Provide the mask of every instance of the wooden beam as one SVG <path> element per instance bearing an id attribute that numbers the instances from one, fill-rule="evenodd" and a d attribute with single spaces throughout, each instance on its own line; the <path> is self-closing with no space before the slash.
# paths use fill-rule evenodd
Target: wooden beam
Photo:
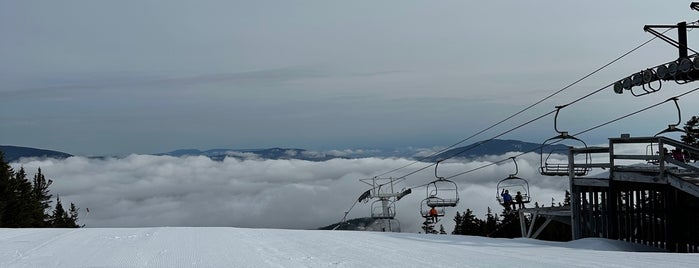
<path id="1" fill-rule="evenodd" d="M 609 187 L 609 179 L 599 179 L 581 178 L 577 178 L 573 180 L 573 184 L 579 186 L 585 186 L 604 187 Z"/>
<path id="2" fill-rule="evenodd" d="M 545 228 L 552 220 L 552 218 L 548 217 L 546 217 L 547 219 L 542 226 L 538 228 L 538 230 L 534 234 L 532 238 L 535 238 L 535 240 Z"/>

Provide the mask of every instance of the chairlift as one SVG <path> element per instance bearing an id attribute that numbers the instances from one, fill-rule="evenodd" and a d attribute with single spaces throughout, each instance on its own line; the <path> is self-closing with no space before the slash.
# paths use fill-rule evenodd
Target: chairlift
<path id="1" fill-rule="evenodd" d="M 369 179 L 360 179 L 360 181 L 372 187 L 372 188 L 361 194 L 357 201 L 366 203 L 373 199 L 370 209 L 371 217 L 376 220 L 382 225 L 381 230 L 393 230 L 395 226 L 400 226 L 399 222 L 395 219 L 396 215 L 396 202 L 413 191 L 409 188 L 398 191 L 396 189 L 396 183 L 402 179 L 396 179 L 391 177 L 385 178 L 374 177 Z M 347 211 L 345 215 L 346 218 Z"/>
<path id="2" fill-rule="evenodd" d="M 681 124 L 681 111 L 678 103 L 678 99 L 677 97 L 673 97 L 673 98 L 667 100 L 672 100 L 674 103 L 676 107 L 677 111 L 678 119 L 677 123 L 668 125 L 668 128 L 664 129 L 653 136 L 657 136 L 656 137 L 666 133 L 677 132 L 685 133 L 686 134 L 685 130 L 681 128 L 677 128 L 677 126 Z"/>
<path id="3" fill-rule="evenodd" d="M 646 156 L 649 157 L 647 161 L 648 164 L 658 165 L 659 161 L 657 158 L 652 158 L 660 155 L 660 148 L 658 143 L 651 142 L 651 143 L 646 146 Z"/>
<path id="4" fill-rule="evenodd" d="M 454 207 L 458 204 L 459 200 L 457 183 L 446 179 L 437 175 L 437 168 L 439 164 L 439 160 L 435 166 L 435 175 L 436 179 L 426 185 L 427 198 L 422 201 L 426 201 L 428 206 L 433 207 Z"/>
<path id="5" fill-rule="evenodd" d="M 522 203 L 530 203 L 531 199 L 528 181 L 522 178 L 516 176 L 518 172 L 518 168 L 517 163 L 514 157 L 511 157 L 515 165 L 516 170 L 515 173 L 511 174 L 506 178 L 501 180 L 497 185 L 496 190 L 496 199 L 502 206 L 507 208 L 509 205 L 513 205 L 517 203 L 514 198 L 514 194 L 520 194 L 522 197 Z M 507 204 L 504 200 L 502 193 L 507 190 L 513 197 L 512 204 Z"/>
<path id="6" fill-rule="evenodd" d="M 434 216 L 430 215 L 430 211 L 433 207 L 437 210 L 437 214 L 436 217 L 443 217 L 445 214 L 445 207 L 443 206 L 436 206 L 433 204 L 438 204 L 442 201 L 439 198 L 435 197 L 429 197 L 422 200 L 420 207 L 420 212 L 422 217 L 426 219 L 430 219 Z"/>
<path id="7" fill-rule="evenodd" d="M 371 209 L 371 217 L 374 219 L 394 219 L 396 214 L 396 210 L 395 201 L 391 201 L 384 198 L 379 200 L 372 202 Z"/>
<path id="8" fill-rule="evenodd" d="M 585 142 L 571 135 L 566 131 L 560 131 L 557 127 L 557 120 L 560 110 L 566 106 L 556 106 L 556 112 L 554 120 L 554 129 L 558 134 L 558 135 L 548 139 L 541 144 L 540 151 L 541 163 L 540 170 L 540 174 L 547 176 L 568 176 L 570 173 L 568 160 L 557 160 L 551 156 L 558 154 L 561 154 L 567 156 L 569 152 L 560 149 L 550 148 L 553 144 L 566 140 L 570 141 L 578 145 L 578 147 L 588 148 Z M 573 171 L 574 175 L 579 176 L 587 175 L 591 168 L 575 168 Z M 586 153 L 585 156 L 585 164 L 591 163 L 591 156 Z"/>

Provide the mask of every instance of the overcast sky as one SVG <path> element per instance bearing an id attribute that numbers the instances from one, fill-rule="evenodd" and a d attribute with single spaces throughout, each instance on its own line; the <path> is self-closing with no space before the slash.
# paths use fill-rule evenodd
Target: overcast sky
<path id="1" fill-rule="evenodd" d="M 580 78 L 652 37 L 641 29 L 646 24 L 672 24 L 699 19 L 699 13 L 690 10 L 687 1 L 273 1 L 0 1 L 0 143 L 57 150 L 80 155 L 125 155 L 131 153 L 156 153 L 179 149 L 296 147 L 317 150 L 447 146 L 484 128 Z M 639 70 L 676 59 L 676 49 L 658 39 L 618 63 L 507 124 L 474 139 L 481 141 Z M 614 94 L 610 89 L 562 111 L 558 127 L 575 132 L 661 101 L 691 88 L 668 83 L 661 92 L 642 98 Z M 604 142 L 607 137 L 628 133 L 641 136 L 654 134 L 676 120 L 673 106 L 663 106 L 613 126 L 602 128 L 583 137 L 592 142 Z M 537 142 L 553 136 L 553 117 L 548 118 L 502 137 Z M 695 114 L 696 95 L 680 99 L 685 117 Z M 697 33 L 689 32 L 690 47 L 698 41 Z"/>

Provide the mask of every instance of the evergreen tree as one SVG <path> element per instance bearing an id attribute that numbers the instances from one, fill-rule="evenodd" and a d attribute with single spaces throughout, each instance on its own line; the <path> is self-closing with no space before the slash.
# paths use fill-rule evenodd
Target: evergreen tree
<path id="1" fill-rule="evenodd" d="M 521 237 L 521 232 L 519 222 L 519 213 L 508 212 L 504 210 L 502 215 L 502 219 L 497 226 L 497 230 L 492 233 L 491 237 L 497 237 L 510 238 Z"/>
<path id="2" fill-rule="evenodd" d="M 691 146 L 695 147 L 699 147 L 699 117 L 693 115 L 692 118 L 686 122 L 684 127 L 685 133 L 681 137 L 681 141 Z M 699 155 L 690 152 L 687 161 L 692 160 L 699 160 Z"/>
<path id="3" fill-rule="evenodd" d="M 20 170 L 14 173 L 9 182 L 9 193 L 6 205 L 4 219 L 4 227 L 14 228 L 27 227 L 40 227 L 40 224 L 35 216 L 36 211 L 32 197 L 32 186 L 30 181 L 26 177 L 26 173 L 23 167 Z"/>
<path id="4" fill-rule="evenodd" d="M 440 224 L 440 227 L 439 234 L 447 234 L 442 224 Z"/>
<path id="5" fill-rule="evenodd" d="M 454 216 L 455 226 L 453 231 L 452 234 L 463 234 L 463 219 L 460 213 L 457 210 L 455 217 Z"/>
<path id="6" fill-rule="evenodd" d="M 68 214 L 64 209 L 61 203 L 60 198 L 61 197 L 57 196 L 55 208 L 51 217 L 51 226 L 54 227 L 59 228 L 63 228 L 67 224 L 66 219 L 67 217 L 68 219 Z"/>
<path id="7" fill-rule="evenodd" d="M 10 187 L 10 182 L 13 172 L 9 165 L 4 161 L 4 155 L 2 151 L 0 151 L 0 227 L 6 227 L 5 223 L 5 219 L 7 205 L 10 199 L 11 194 Z"/>
<path id="8" fill-rule="evenodd" d="M 55 210 L 54 208 L 53 214 L 51 218 L 52 227 L 59 228 L 74 228 L 81 227 L 77 223 L 78 212 L 76 207 L 72 202 L 69 211 L 66 211 L 61 204 L 60 197 L 57 196 Z"/>
<path id="9" fill-rule="evenodd" d="M 490 207 L 488 207 L 487 210 L 486 218 L 485 222 L 482 226 L 483 234 L 486 236 L 488 236 L 497 229 L 498 225 L 498 216 L 497 214 L 493 215 Z"/>
<path id="10" fill-rule="evenodd" d="M 0 228 L 53 227 L 79 227 L 77 224 L 78 210 L 72 203 L 70 213 L 66 212 L 59 201 L 53 215 L 48 215 L 46 211 L 50 208 L 51 196 L 48 189 L 52 182 L 51 180 L 46 180 L 40 169 L 31 182 L 27 177 L 24 167 L 15 173 L 6 161 L 5 163 L 3 152 L 0 152 Z"/>
<path id="11" fill-rule="evenodd" d="M 427 234 L 431 234 L 438 233 L 436 232 L 438 231 L 434 230 L 434 225 L 432 223 L 428 223 L 427 221 L 425 222 L 424 222 L 422 227 L 421 227 L 425 232 Z"/>
<path id="12" fill-rule="evenodd" d="M 45 176 L 42 173 L 41 169 L 39 168 L 33 179 L 33 196 L 36 201 L 38 201 L 42 219 L 47 219 L 50 217 L 47 213 L 50 207 L 51 199 L 52 195 L 49 192 L 49 187 L 52 183 L 52 180 L 46 180 Z"/>
<path id="13" fill-rule="evenodd" d="M 483 221 L 475 217 L 470 209 L 467 209 L 464 213 L 462 217 L 462 225 L 460 234 L 465 235 L 483 235 Z"/>
<path id="14" fill-rule="evenodd" d="M 75 204 L 71 202 L 70 208 L 69 211 L 69 222 L 74 226 L 70 228 L 77 227 L 82 227 L 77 224 L 78 220 L 78 209 L 75 205 Z"/>

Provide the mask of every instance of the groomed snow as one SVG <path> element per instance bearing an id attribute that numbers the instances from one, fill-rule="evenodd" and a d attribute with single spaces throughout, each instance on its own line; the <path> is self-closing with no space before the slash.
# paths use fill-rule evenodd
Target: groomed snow
<path id="1" fill-rule="evenodd" d="M 210 228 L 166 227 L 151 228 L 94 228 L 72 229 L 0 229 L 0 267 L 539 267 L 694 267 L 699 261 L 699 255 L 652 252 L 631 252 L 645 248 L 622 242 L 600 239 L 585 239 L 566 243 L 550 242 L 528 239 L 500 239 L 468 236 L 344 231 L 254 229 L 215 227 Z"/>

